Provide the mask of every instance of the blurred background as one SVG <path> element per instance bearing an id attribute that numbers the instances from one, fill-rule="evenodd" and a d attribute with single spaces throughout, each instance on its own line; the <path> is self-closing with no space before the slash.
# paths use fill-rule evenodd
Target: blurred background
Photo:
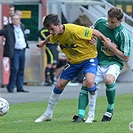
<path id="1" fill-rule="evenodd" d="M 0 28 L 1 30 L 4 25 L 4 23 L 8 23 L 9 13 L 9 4 L 13 4 L 15 6 L 15 10 L 19 10 L 22 12 L 22 16 L 21 20 L 23 24 L 25 24 L 27 31 L 27 38 L 29 43 L 30 49 L 27 49 L 26 56 L 25 80 L 24 83 L 27 84 L 41 84 L 43 83 L 45 79 L 44 75 L 44 71 L 46 64 L 46 56 L 45 51 L 46 50 L 37 48 L 36 45 L 39 40 L 38 36 L 38 32 L 42 27 L 42 20 L 43 16 L 45 16 L 50 13 L 55 13 L 59 15 L 62 24 L 63 23 L 76 23 L 81 25 L 90 26 L 100 17 L 105 17 L 107 16 L 107 12 L 110 8 L 114 6 L 123 9 L 124 13 L 123 23 L 131 35 L 131 40 L 133 37 L 133 0 L 22 0 L 0 0 Z M 0 84 L 3 86 L 7 84 L 8 84 L 8 82 L 10 71 L 10 62 L 8 58 L 4 57 L 3 56 L 3 49 L 4 41 L 5 41 L 4 37 L 0 37 Z M 133 54 L 132 54 L 129 62 L 124 64 L 126 65 L 125 66 L 122 71 L 119 77 L 118 78 L 118 82 L 131 82 L 133 81 L 132 77 L 133 73 Z M 133 49 L 133 47 L 132 46 L 131 50 L 131 54 Z M 132 39 L 132 43 L 133 45 L 133 41 Z"/>

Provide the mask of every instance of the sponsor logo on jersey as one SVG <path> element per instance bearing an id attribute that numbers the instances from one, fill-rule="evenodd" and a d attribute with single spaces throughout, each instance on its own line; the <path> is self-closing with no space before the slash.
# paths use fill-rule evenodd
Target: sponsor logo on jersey
<path id="1" fill-rule="evenodd" d="M 114 54 L 112 51 L 104 46 L 103 47 L 102 45 L 101 50 L 105 55 L 109 56 L 113 56 Z"/>
<path id="2" fill-rule="evenodd" d="M 63 51 L 64 48 L 77 48 L 79 46 L 75 44 L 77 43 L 72 43 L 74 44 L 68 44 L 60 45 L 60 47 Z"/>
<path id="3" fill-rule="evenodd" d="M 60 45 L 61 50 L 66 49 L 70 48 L 69 49 L 69 53 L 74 56 L 78 53 L 77 52 L 75 49 L 76 48 L 79 46 L 75 43 L 71 43 L 73 44 L 68 44 Z"/>
<path id="4" fill-rule="evenodd" d="M 89 32 L 89 29 L 87 28 L 86 27 L 85 36 L 88 36 Z"/>

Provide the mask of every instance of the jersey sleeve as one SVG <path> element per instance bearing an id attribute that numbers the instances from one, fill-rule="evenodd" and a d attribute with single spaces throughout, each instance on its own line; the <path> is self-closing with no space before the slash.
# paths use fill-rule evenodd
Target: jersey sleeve
<path id="1" fill-rule="evenodd" d="M 102 17 L 98 19 L 97 19 L 93 25 L 94 30 L 95 29 L 98 29 L 99 24 L 104 20 L 107 18 Z"/>
<path id="2" fill-rule="evenodd" d="M 131 40 L 130 35 L 126 29 L 124 29 L 126 28 L 122 29 L 120 33 L 120 39 L 121 37 L 120 42 L 121 46 L 120 44 L 121 47 L 120 48 L 124 55 L 126 56 L 130 56 L 131 44 Z"/>
<path id="3" fill-rule="evenodd" d="M 76 34 L 75 32 L 75 36 L 78 38 L 86 40 L 91 40 L 93 33 L 93 29 L 91 28 L 86 27 L 82 27 Z"/>

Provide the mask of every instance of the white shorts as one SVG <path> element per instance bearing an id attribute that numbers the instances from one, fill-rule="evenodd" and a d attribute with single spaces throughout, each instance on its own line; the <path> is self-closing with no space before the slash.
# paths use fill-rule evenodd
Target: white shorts
<path id="1" fill-rule="evenodd" d="M 108 74 L 110 74 L 114 75 L 115 79 L 115 82 L 117 78 L 120 73 L 120 67 L 118 65 L 114 64 L 115 65 L 105 66 L 98 66 L 97 74 L 95 78 L 95 83 L 97 84 L 104 80 L 105 76 Z"/>

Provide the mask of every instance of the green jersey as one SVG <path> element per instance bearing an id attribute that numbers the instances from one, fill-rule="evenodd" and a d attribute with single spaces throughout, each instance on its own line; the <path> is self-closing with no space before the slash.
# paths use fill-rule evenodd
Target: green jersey
<path id="1" fill-rule="evenodd" d="M 130 56 L 130 51 L 131 47 L 130 40 L 130 36 L 128 32 L 123 26 L 122 24 L 118 27 L 114 29 L 111 29 L 109 28 L 107 19 L 103 18 L 100 18 L 99 20 L 95 22 L 94 27 L 94 28 L 98 30 L 108 38 L 110 38 L 112 42 L 116 44 L 117 45 L 119 50 L 122 51 L 125 56 Z M 97 43 L 98 57 L 99 61 L 99 65 L 102 66 L 108 66 L 114 64 L 115 64 L 119 65 L 120 69 L 122 69 L 124 65 L 124 61 L 119 58 L 115 55 L 114 54 L 113 52 L 104 46 L 102 42 L 98 38 Z"/>

